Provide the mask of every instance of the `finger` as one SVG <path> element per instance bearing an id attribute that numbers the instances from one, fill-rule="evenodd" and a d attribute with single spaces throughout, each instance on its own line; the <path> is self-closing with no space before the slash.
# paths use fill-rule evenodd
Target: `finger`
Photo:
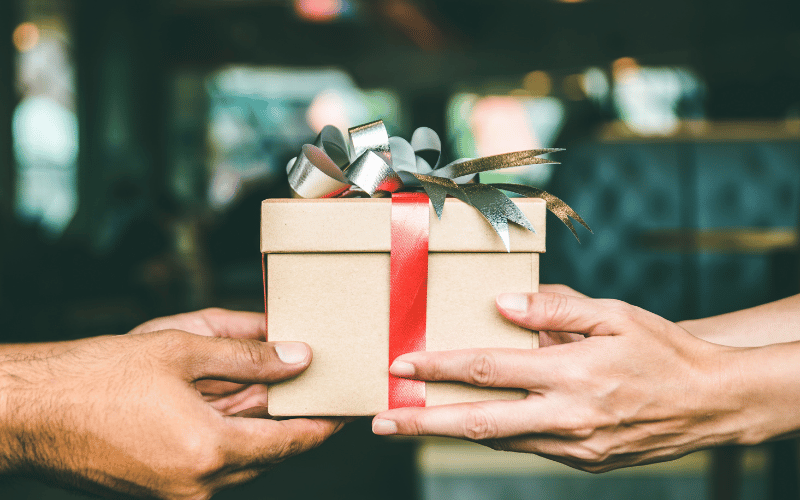
<path id="1" fill-rule="evenodd" d="M 266 385 L 260 384 L 253 384 L 238 392 L 227 396 L 216 398 L 210 401 L 208 397 L 203 397 L 211 406 L 226 415 L 235 414 L 252 407 L 266 407 L 268 400 L 268 390 Z"/>
<path id="2" fill-rule="evenodd" d="M 200 313 L 216 336 L 234 338 L 245 338 L 266 341 L 266 319 L 264 313 L 238 311 L 234 311 L 217 308 L 212 308 L 199 311 Z"/>
<path id="3" fill-rule="evenodd" d="M 543 348 L 558 345 L 566 344 L 578 341 L 583 340 L 584 336 L 577 334 L 567 332 L 549 331 L 539 331 L 539 347 Z"/>
<path id="4" fill-rule="evenodd" d="M 330 418 L 298 418 L 277 421 L 257 418 L 245 418 L 231 417 L 227 420 L 231 425 L 230 439 L 231 449 L 235 451 L 245 463 L 266 465 L 276 463 L 319 446 L 332 435 L 342 428 L 344 424 L 342 419 Z"/>
<path id="5" fill-rule="evenodd" d="M 258 418 L 269 418 L 268 408 L 265 406 L 254 406 L 247 408 L 243 409 L 229 415 L 237 417 Z"/>
<path id="6" fill-rule="evenodd" d="M 390 372 L 393 376 L 429 381 L 455 381 L 481 387 L 519 388 L 529 390 L 534 390 L 549 387 L 558 379 L 563 365 L 549 350 L 507 349 L 471 349 L 465 350 L 430 352 L 423 351 L 405 354 L 396 358 L 390 367 Z"/>
<path id="7" fill-rule="evenodd" d="M 581 293 L 576 291 L 570 287 L 565 285 L 559 284 L 540 284 L 538 292 L 554 293 L 558 293 L 570 296 L 586 298 L 587 296 Z"/>
<path id="8" fill-rule="evenodd" d="M 562 463 L 572 454 L 574 454 L 574 449 L 580 445 L 580 441 L 573 438 L 560 437 L 543 434 L 525 434 L 521 435 L 503 438 L 485 440 L 480 443 L 499 451 L 510 451 L 528 453 L 534 453 L 549 459 L 558 461 Z"/>
<path id="9" fill-rule="evenodd" d="M 248 387 L 248 384 L 243 384 L 232 382 L 207 379 L 203 379 L 195 381 L 195 388 L 200 392 L 202 396 L 208 400 L 213 400 L 232 395 Z"/>
<path id="10" fill-rule="evenodd" d="M 287 379 L 297 375 L 307 368 L 312 358 L 310 347 L 300 342 L 290 342 L 268 343 L 247 339 L 235 339 L 198 336 L 178 331 L 172 331 L 168 343 L 168 355 L 173 357 L 172 363 L 182 368 L 189 381 L 195 382 L 200 379 L 211 379 L 242 383 L 269 383 Z"/>
<path id="11" fill-rule="evenodd" d="M 448 405 L 425 408 L 405 408 L 395 409 L 380 413 L 374 417 L 372 427 L 374 434 L 383 435 L 440 436 L 461 438 L 476 441 L 504 438 L 521 434 L 535 433 L 542 427 L 539 421 L 543 410 L 548 405 L 536 405 L 527 399 L 522 401 L 487 401 L 476 403 Z"/>
<path id="12" fill-rule="evenodd" d="M 563 331 L 591 335 L 617 335 L 627 320 L 635 314 L 636 308 L 620 301 L 579 297 L 555 293 L 544 292 L 531 294 L 501 294 L 496 298 L 497 307 L 501 314 L 514 323 L 532 330 Z"/>
<path id="13" fill-rule="evenodd" d="M 177 328 L 197 335 L 236 338 L 245 338 L 266 341 L 266 322 L 263 313 L 233 311 L 217 308 L 210 308 L 198 311 L 153 319 L 133 329 L 129 334 L 137 334 Z"/>

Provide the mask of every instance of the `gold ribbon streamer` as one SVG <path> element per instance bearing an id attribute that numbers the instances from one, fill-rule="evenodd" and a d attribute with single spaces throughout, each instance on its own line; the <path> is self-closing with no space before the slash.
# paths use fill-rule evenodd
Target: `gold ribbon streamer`
<path id="1" fill-rule="evenodd" d="M 475 159 L 451 164 L 436 171 L 436 175 L 453 179 L 466 175 L 473 174 L 505 168 L 538 164 L 558 164 L 559 162 L 552 161 L 538 157 L 539 155 L 554 152 L 563 151 L 563 149 L 536 149 L 524 151 L 508 153 Z"/>

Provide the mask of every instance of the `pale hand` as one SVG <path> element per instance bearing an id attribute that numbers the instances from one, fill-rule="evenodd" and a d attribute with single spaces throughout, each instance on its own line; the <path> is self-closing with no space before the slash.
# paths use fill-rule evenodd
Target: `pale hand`
<path id="1" fill-rule="evenodd" d="M 768 438 L 763 427 L 752 426 L 743 402 L 755 401 L 741 355 L 744 350 L 721 346 L 698 339 L 679 326 L 656 315 L 623 302 L 586 298 L 566 287 L 541 287 L 546 293 L 499 296 L 498 308 L 507 319 L 530 330 L 557 332 L 543 335 L 543 348 L 531 350 L 493 349 L 410 353 L 397 359 L 390 370 L 394 375 L 429 381 L 457 381 L 484 387 L 509 387 L 529 390 L 527 398 L 515 401 L 493 401 L 425 408 L 405 408 L 386 411 L 374 417 L 373 430 L 378 434 L 430 435 L 457 437 L 477 441 L 496 449 L 535 453 L 586 471 L 601 472 L 622 467 L 673 459 L 698 449 L 726 443 L 752 443 Z"/>

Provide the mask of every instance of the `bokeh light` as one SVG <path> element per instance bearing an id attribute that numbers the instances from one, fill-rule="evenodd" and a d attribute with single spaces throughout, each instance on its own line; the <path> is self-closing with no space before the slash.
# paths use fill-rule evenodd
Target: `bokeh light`
<path id="1" fill-rule="evenodd" d="M 544 97 L 550 94 L 551 86 L 551 79 L 547 72 L 541 71 L 532 71 L 525 75 L 523 82 L 523 86 L 532 97 Z"/>
<path id="2" fill-rule="evenodd" d="M 13 32 L 12 39 L 14 45 L 18 51 L 23 52 L 29 51 L 39 43 L 40 37 L 40 29 L 33 23 L 29 22 L 25 22 L 18 25 Z"/>
<path id="3" fill-rule="evenodd" d="M 295 11 L 300 18 L 314 22 L 328 22 L 336 19 L 341 15 L 346 5 L 344 0 L 295 0 Z"/>
<path id="4" fill-rule="evenodd" d="M 612 75 L 615 80 L 623 80 L 635 76 L 639 69 L 639 63 L 633 57 L 622 57 L 615 60 L 612 64 Z"/>

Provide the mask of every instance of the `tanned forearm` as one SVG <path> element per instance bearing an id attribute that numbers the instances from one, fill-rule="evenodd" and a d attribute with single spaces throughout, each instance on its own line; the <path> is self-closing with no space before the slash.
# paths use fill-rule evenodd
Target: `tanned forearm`
<path id="1" fill-rule="evenodd" d="M 682 321 L 677 323 L 694 335 L 704 340 L 722 345 L 741 347 L 752 347 L 789 342 L 800 341 L 800 294 L 791 297 L 752 308 L 712 317 L 695 320 Z"/>
<path id="2" fill-rule="evenodd" d="M 21 413 L 22 409 L 17 401 L 20 391 L 30 380 L 30 375 L 22 369 L 25 362 L 8 359 L 2 359 L 0 363 L 0 474 L 17 473 L 22 466 L 22 451 L 24 444 L 19 441 L 19 428 L 21 423 L 25 421 L 25 417 Z"/>
<path id="3" fill-rule="evenodd" d="M 0 361 L 9 360 L 15 360 L 36 359 L 48 356 L 58 355 L 63 353 L 86 341 L 88 339 L 79 339 L 79 340 L 55 342 L 28 343 L 12 344 L 0 344 Z"/>

